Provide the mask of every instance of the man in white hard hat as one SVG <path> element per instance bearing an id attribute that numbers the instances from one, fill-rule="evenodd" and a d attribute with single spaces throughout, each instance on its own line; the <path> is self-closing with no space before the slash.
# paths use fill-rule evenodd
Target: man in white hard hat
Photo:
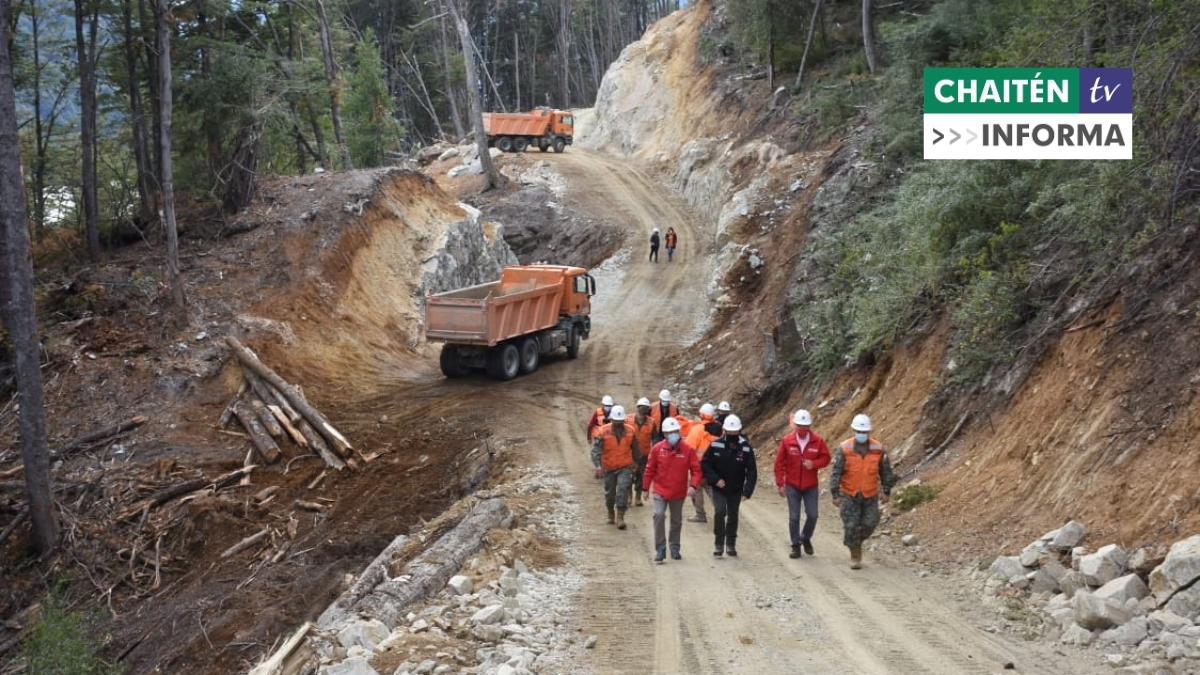
<path id="1" fill-rule="evenodd" d="M 830 486 L 834 506 L 839 508 L 844 530 L 844 543 L 850 550 L 852 570 L 862 567 L 862 543 L 872 535 L 880 520 L 880 503 L 887 504 L 896 478 L 882 443 L 871 437 L 872 423 L 866 414 L 856 414 L 850 426 L 855 435 L 840 444 L 839 451 L 834 453 L 830 481 Z"/>
<path id="2" fill-rule="evenodd" d="M 632 425 L 627 423 L 624 407 L 616 404 L 610 412 L 611 422 L 601 427 L 594 440 L 591 455 L 596 477 L 604 477 L 605 501 L 609 525 L 616 523 L 618 530 L 626 529 L 625 517 L 633 481 L 633 474 L 641 454 Z"/>
<path id="3" fill-rule="evenodd" d="M 811 431 L 812 417 L 808 410 L 800 409 L 792 417 L 793 430 L 781 439 L 774 466 L 775 482 L 780 496 L 786 498 L 788 503 L 788 530 L 791 546 L 790 558 L 801 558 L 802 552 L 813 556 L 814 550 L 811 541 L 818 519 L 819 486 L 818 471 L 831 463 L 830 453 L 824 438 Z M 798 523 L 802 505 L 806 516 L 802 531 Z"/>
<path id="4" fill-rule="evenodd" d="M 645 449 L 642 454 L 634 475 L 634 506 L 643 506 L 643 487 L 642 478 L 646 465 L 650 448 L 654 446 L 653 437 L 655 426 L 653 421 L 650 417 L 651 404 L 648 398 L 642 397 L 635 403 L 637 411 L 630 421 L 634 429 L 639 448 Z"/>
<path id="5" fill-rule="evenodd" d="M 589 443 L 594 440 L 595 433 L 602 426 L 609 423 L 611 410 L 614 404 L 614 401 L 611 395 L 603 395 L 600 407 L 595 409 L 590 418 L 587 427 L 587 440 Z"/>
<path id="6" fill-rule="evenodd" d="M 725 418 L 733 412 L 731 404 L 727 401 L 720 401 L 716 407 L 715 419 L 719 424 L 723 424 Z"/>
<path id="7" fill-rule="evenodd" d="M 701 468 L 705 479 L 711 487 L 714 515 L 714 556 L 737 556 L 736 542 L 738 531 L 738 516 L 741 502 L 750 499 L 754 491 L 757 478 L 756 462 L 754 452 L 748 440 L 742 433 L 742 424 L 738 416 L 730 414 L 723 423 L 723 435 L 711 443 L 701 462 Z"/>
<path id="8" fill-rule="evenodd" d="M 664 440 L 655 445 L 651 451 L 642 481 L 645 498 L 650 499 L 649 491 L 653 489 L 653 522 L 656 553 L 655 562 L 660 564 L 664 561 L 669 543 L 672 560 L 681 560 L 680 544 L 683 502 L 687 495 L 693 494 L 701 479 L 701 471 L 696 453 L 681 437 L 680 422 L 675 418 L 667 418 L 663 423 Z M 668 510 L 670 519 L 669 536 L 665 524 Z"/>
<path id="9" fill-rule="evenodd" d="M 698 459 L 702 459 L 712 441 L 721 436 L 723 426 L 715 421 L 715 410 L 711 403 L 704 403 L 699 410 L 699 421 L 691 425 L 685 440 L 696 452 Z M 686 518 L 690 522 L 707 523 L 707 516 L 705 506 L 705 495 L 708 494 L 711 500 L 711 487 L 703 482 L 692 495 L 693 515 Z"/>
<path id="10" fill-rule="evenodd" d="M 659 392 L 659 399 L 651 408 L 651 417 L 654 421 L 655 425 L 653 439 L 655 443 L 662 440 L 661 424 L 667 417 L 675 417 L 679 415 L 678 407 L 672 402 L 669 390 L 664 389 Z"/>

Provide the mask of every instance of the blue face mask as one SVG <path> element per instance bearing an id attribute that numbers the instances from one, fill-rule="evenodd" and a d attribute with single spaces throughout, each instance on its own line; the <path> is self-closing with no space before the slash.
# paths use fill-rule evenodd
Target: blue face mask
<path id="1" fill-rule="evenodd" d="M 870 434 L 866 433 L 859 432 L 854 435 L 856 442 L 860 443 L 864 443 L 868 442 Z"/>
<path id="2" fill-rule="evenodd" d="M 670 445 L 674 446 L 678 444 L 681 437 L 679 433 L 675 432 L 671 432 L 666 434 L 666 438 Z"/>

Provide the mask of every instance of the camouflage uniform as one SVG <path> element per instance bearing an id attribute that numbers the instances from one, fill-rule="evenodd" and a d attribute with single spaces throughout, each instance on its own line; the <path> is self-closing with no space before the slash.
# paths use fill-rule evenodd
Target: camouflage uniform
<path id="1" fill-rule="evenodd" d="M 833 459 L 830 480 L 830 493 L 835 498 L 841 497 L 840 515 L 843 522 L 844 534 L 843 539 L 844 545 L 852 549 L 859 546 L 872 535 L 880 520 L 879 494 L 866 498 L 860 493 L 856 495 L 849 495 L 839 492 L 845 468 L 845 456 L 840 448 L 832 453 Z M 885 451 L 880 459 L 879 470 L 880 493 L 889 495 L 896 482 L 896 477 Z M 868 447 L 868 443 L 855 443 L 854 451 L 865 456 Z"/>

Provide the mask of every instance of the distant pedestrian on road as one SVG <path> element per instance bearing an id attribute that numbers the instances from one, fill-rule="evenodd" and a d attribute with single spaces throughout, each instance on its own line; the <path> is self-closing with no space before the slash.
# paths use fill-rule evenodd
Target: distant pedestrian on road
<path id="1" fill-rule="evenodd" d="M 639 448 L 649 449 L 653 447 L 654 443 L 652 439 L 655 425 L 650 416 L 650 403 L 648 398 L 642 397 L 636 403 L 637 411 L 631 422 Z M 643 474 L 645 470 L 649 455 L 648 450 L 642 453 L 634 474 L 634 506 L 643 506 L 643 497 L 642 493 L 645 489 L 643 482 Z"/>
<path id="2" fill-rule="evenodd" d="M 624 407 L 616 404 L 611 411 L 609 424 L 601 427 L 594 440 L 591 455 L 597 478 L 603 477 L 608 524 L 616 524 L 619 530 L 626 529 L 625 518 L 635 470 L 641 453 L 632 424 L 627 423 Z"/>
<path id="3" fill-rule="evenodd" d="M 850 550 L 852 570 L 862 567 L 862 543 L 872 535 L 880 520 L 880 503 L 887 504 L 896 478 L 882 443 L 870 437 L 871 421 L 866 414 L 857 414 L 852 421 L 853 437 L 842 442 L 838 452 L 833 453 L 830 487 L 834 506 L 839 508 L 844 530 L 844 543 Z"/>
<path id="4" fill-rule="evenodd" d="M 668 255 L 668 261 L 671 262 L 673 258 L 673 253 L 677 245 L 677 235 L 673 228 L 674 227 L 669 227 L 665 235 L 665 245 Z"/>
<path id="5" fill-rule="evenodd" d="M 814 551 L 811 541 L 818 518 L 819 487 L 818 470 L 830 464 L 831 456 L 825 440 L 811 431 L 812 419 L 809 411 L 800 409 L 792 416 L 793 430 L 781 439 L 774 466 L 775 482 L 780 496 L 788 499 L 788 530 L 791 546 L 790 558 L 801 558 L 802 552 L 813 556 Z M 802 505 L 806 516 L 802 531 L 798 523 Z"/>
<path id="6" fill-rule="evenodd" d="M 705 479 L 711 487 L 714 511 L 714 535 L 715 539 L 713 555 L 719 557 L 725 554 L 737 557 L 736 543 L 738 528 L 738 516 L 741 502 L 750 499 L 755 488 L 757 477 L 756 462 L 754 452 L 747 438 L 741 434 L 742 426 L 740 419 L 735 415 L 728 415 L 723 426 L 724 435 L 711 443 L 701 462 L 701 468 Z"/>
<path id="7" fill-rule="evenodd" d="M 655 228 L 650 237 L 650 248 L 649 261 L 657 263 L 658 261 L 658 255 L 660 243 L 660 237 L 658 228 Z"/>
<path id="8" fill-rule="evenodd" d="M 656 553 L 655 562 L 660 563 L 664 561 L 669 543 L 672 560 L 681 560 L 680 543 L 683 503 L 685 498 L 694 493 L 701 479 L 701 469 L 696 453 L 681 437 L 680 425 L 677 419 L 669 418 L 663 422 L 664 440 L 655 445 L 649 454 L 642 482 L 645 498 L 649 499 L 653 488 L 653 522 Z M 669 536 L 666 531 L 665 522 L 668 510 L 670 517 Z"/>

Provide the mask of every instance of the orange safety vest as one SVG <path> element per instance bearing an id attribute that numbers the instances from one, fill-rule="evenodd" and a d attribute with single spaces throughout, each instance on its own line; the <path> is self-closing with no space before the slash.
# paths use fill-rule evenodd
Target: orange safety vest
<path id="1" fill-rule="evenodd" d="M 650 417 L 654 421 L 656 431 L 661 429 L 661 425 L 663 421 L 661 401 L 657 401 L 651 405 Z M 677 406 L 673 403 L 668 403 L 668 416 L 675 417 L 679 415 Z"/>
<path id="2" fill-rule="evenodd" d="M 627 421 L 627 426 L 631 426 L 634 430 L 634 435 L 638 442 L 640 451 L 644 459 L 649 456 L 649 449 L 653 446 L 652 437 L 655 428 L 653 419 L 648 416 L 644 423 L 639 424 L 635 415 L 631 421 Z"/>
<path id="3" fill-rule="evenodd" d="M 711 421 L 711 419 L 702 419 L 692 424 L 685 438 L 688 444 L 694 448 L 698 457 L 703 457 L 709 446 L 717 437 L 711 434 L 705 429 L 706 423 Z"/>
<path id="4" fill-rule="evenodd" d="M 841 443 L 840 448 L 844 457 L 843 471 L 839 490 L 842 494 L 853 496 L 873 497 L 880 492 L 880 466 L 884 451 L 883 445 L 875 439 L 869 439 L 869 451 L 863 456 L 854 450 L 854 439 L 847 439 Z"/>
<path id="5" fill-rule="evenodd" d="M 601 428 L 600 433 L 602 438 L 601 465 L 605 471 L 612 471 L 634 465 L 633 446 L 635 439 L 635 429 L 629 422 L 614 422 Z M 619 439 L 612 431 L 615 424 L 622 424 L 626 431 Z"/>

